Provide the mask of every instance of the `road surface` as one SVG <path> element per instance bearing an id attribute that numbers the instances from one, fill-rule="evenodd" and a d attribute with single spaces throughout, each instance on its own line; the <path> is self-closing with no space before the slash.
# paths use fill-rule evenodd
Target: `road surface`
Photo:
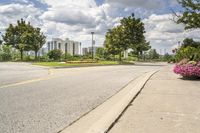
<path id="1" fill-rule="evenodd" d="M 145 73 L 163 67 L 160 65 L 131 65 L 91 67 L 59 69 L 54 69 L 42 68 L 23 63 L 0 63 L 0 133 L 56 133 L 58 132 L 83 115 L 105 101 L 110 97 L 115 94 L 132 80 Z"/>

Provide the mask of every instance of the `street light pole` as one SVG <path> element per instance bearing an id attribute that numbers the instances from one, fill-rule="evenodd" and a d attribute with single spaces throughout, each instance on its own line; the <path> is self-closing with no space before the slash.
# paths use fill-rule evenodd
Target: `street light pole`
<path id="1" fill-rule="evenodd" d="M 91 32 L 92 36 L 92 60 L 94 60 L 94 43 L 93 45 L 94 41 L 93 38 L 94 32 Z"/>

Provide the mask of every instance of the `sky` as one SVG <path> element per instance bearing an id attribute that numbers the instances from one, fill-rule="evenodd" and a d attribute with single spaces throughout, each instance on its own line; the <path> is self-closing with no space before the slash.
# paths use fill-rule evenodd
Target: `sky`
<path id="1" fill-rule="evenodd" d="M 177 25 L 171 20 L 173 16 L 172 10 L 175 12 L 180 13 L 182 10 L 181 6 L 178 4 L 176 0 L 0 0 L 0 32 L 4 33 L 5 29 L 7 28 L 10 23 L 16 24 L 16 21 L 22 18 L 29 22 L 33 25 L 41 28 L 42 32 L 47 36 L 47 40 L 58 37 L 63 39 L 65 38 L 69 38 L 72 40 L 78 41 L 82 43 L 84 48 L 91 45 L 91 32 L 95 32 L 95 41 L 97 46 L 102 46 L 105 38 L 105 34 L 107 30 L 118 25 L 120 20 L 124 17 L 130 16 L 133 12 L 136 17 L 141 19 L 145 25 L 145 29 L 146 31 L 145 36 L 147 41 L 150 41 L 151 46 L 156 49 L 158 53 L 164 54 L 166 52 L 171 53 L 172 49 L 177 47 L 179 45 L 177 43 L 187 37 L 193 38 L 196 40 L 200 39 L 198 35 L 198 30 L 184 31 L 184 25 L 181 24 Z"/>

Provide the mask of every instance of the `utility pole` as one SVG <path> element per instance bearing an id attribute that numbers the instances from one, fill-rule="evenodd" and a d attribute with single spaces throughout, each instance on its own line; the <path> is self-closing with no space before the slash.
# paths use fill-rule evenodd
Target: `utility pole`
<path id="1" fill-rule="evenodd" d="M 92 60 L 94 60 L 94 43 L 93 45 L 94 41 L 93 39 L 94 33 L 95 32 L 91 32 L 92 36 Z"/>

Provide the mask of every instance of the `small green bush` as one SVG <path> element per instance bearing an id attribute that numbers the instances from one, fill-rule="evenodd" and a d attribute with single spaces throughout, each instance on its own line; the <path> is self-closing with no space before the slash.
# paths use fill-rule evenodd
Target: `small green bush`
<path id="1" fill-rule="evenodd" d="M 49 52 L 47 53 L 49 54 L 47 54 L 49 58 L 49 59 L 56 60 L 60 60 L 62 56 L 62 51 L 60 50 L 53 50 Z"/>
<path id="2" fill-rule="evenodd" d="M 0 61 L 9 61 L 13 58 L 12 57 L 10 54 L 3 52 L 1 52 L 0 55 Z"/>
<path id="3" fill-rule="evenodd" d="M 12 59 L 11 50 L 12 52 L 12 47 L 10 46 L 3 45 L 1 49 L 0 50 L 0 61 L 9 61 Z"/>
<path id="4" fill-rule="evenodd" d="M 46 62 L 50 61 L 49 56 L 46 54 L 42 55 L 44 56 L 38 57 L 39 61 L 43 61 Z"/>
<path id="5" fill-rule="evenodd" d="M 34 61 L 35 60 L 34 57 L 35 56 L 27 55 L 24 57 L 24 61 Z"/>

